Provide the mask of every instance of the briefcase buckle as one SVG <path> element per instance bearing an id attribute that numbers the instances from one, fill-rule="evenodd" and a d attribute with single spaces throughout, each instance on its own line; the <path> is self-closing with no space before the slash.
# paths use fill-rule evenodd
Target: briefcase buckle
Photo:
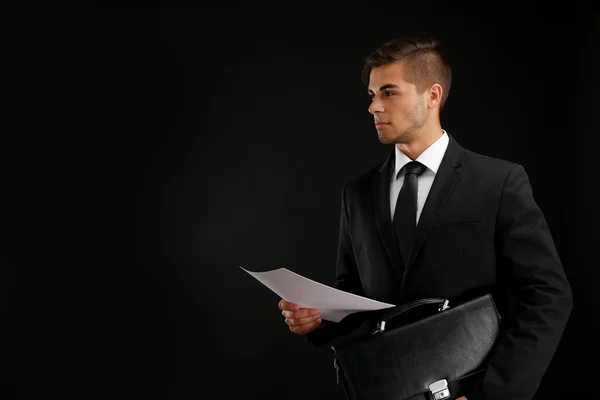
<path id="1" fill-rule="evenodd" d="M 435 382 L 429 385 L 429 389 L 432 395 L 434 400 L 440 400 L 445 399 L 450 397 L 450 393 L 446 379 L 442 379 Z"/>

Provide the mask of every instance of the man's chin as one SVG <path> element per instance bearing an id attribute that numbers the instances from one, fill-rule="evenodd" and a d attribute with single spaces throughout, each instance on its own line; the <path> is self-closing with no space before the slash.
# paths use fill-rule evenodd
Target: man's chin
<path id="1" fill-rule="evenodd" d="M 380 143 L 385 144 L 393 144 L 394 142 L 394 141 L 391 137 L 384 135 L 379 132 L 378 131 L 378 136 Z"/>
<path id="2" fill-rule="evenodd" d="M 412 135 L 408 134 L 392 137 L 388 135 L 382 134 L 382 133 L 378 131 L 378 135 L 379 141 L 383 144 L 400 144 L 409 143 L 412 138 Z"/>
<path id="3" fill-rule="evenodd" d="M 380 143 L 385 144 L 394 144 L 398 143 L 398 138 L 394 138 L 389 136 L 378 134 L 378 136 Z"/>

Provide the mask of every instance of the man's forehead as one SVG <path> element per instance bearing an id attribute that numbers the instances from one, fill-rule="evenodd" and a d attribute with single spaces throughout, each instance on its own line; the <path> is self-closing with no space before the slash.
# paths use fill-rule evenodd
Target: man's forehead
<path id="1" fill-rule="evenodd" d="M 377 67 L 371 69 L 369 83 L 369 91 L 383 90 L 382 87 L 392 85 L 399 88 L 405 86 L 410 83 L 403 79 L 403 67 L 401 63 L 395 62 L 397 63 L 388 64 Z"/>

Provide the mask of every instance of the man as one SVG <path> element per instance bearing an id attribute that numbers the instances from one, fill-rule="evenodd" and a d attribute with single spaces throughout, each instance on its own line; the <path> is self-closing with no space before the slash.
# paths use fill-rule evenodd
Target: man
<path id="1" fill-rule="evenodd" d="M 372 100 L 368 110 L 373 116 L 379 139 L 383 144 L 394 144 L 394 149 L 383 163 L 345 185 L 342 191 L 340 231 L 335 282 L 333 287 L 369 298 L 398 305 L 420 298 L 441 297 L 457 302 L 487 293 L 493 296 L 506 328 L 492 352 L 485 376 L 466 393 L 459 393 L 459 400 L 501 399 L 506 400 L 528 400 L 533 397 L 556 349 L 572 308 L 571 290 L 543 214 L 534 200 L 528 176 L 521 165 L 475 153 L 460 146 L 452 136 L 442 129 L 439 116 L 450 90 L 451 72 L 435 41 L 401 38 L 387 42 L 366 59 L 363 76 Z M 307 337 L 316 346 L 353 330 L 358 325 L 322 321 L 317 309 L 303 308 L 282 299 L 279 306 L 291 331 Z M 416 210 L 411 210 L 408 182 L 411 182 Z M 408 227 L 407 219 L 416 223 L 417 227 Z"/>

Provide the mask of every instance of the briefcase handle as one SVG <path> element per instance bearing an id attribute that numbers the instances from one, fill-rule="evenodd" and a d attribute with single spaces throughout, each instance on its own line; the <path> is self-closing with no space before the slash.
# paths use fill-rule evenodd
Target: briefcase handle
<path id="1" fill-rule="evenodd" d="M 449 300 L 442 298 L 424 298 L 407 303 L 401 306 L 396 308 L 390 312 L 381 317 L 381 321 L 377 324 L 377 328 L 371 333 L 374 334 L 379 333 L 384 331 L 386 323 L 395 318 L 408 311 L 417 307 L 425 305 L 438 304 L 438 312 L 446 310 L 449 306 Z"/>

